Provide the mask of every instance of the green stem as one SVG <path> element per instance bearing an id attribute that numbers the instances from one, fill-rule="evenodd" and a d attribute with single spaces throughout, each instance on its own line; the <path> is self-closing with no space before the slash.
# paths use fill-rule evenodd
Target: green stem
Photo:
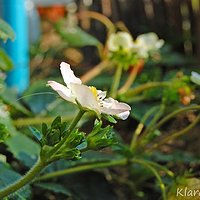
<path id="1" fill-rule="evenodd" d="M 32 181 L 39 172 L 46 166 L 44 162 L 39 158 L 37 162 L 35 164 L 30 170 L 30 171 L 20 179 L 14 183 L 8 186 L 0 191 L 0 199 L 4 199 L 2 198 L 5 197 L 21 188 L 28 183 Z"/>
<path id="2" fill-rule="evenodd" d="M 120 65 L 118 65 L 116 70 L 113 82 L 111 88 L 111 92 L 110 96 L 114 98 L 116 97 L 118 88 L 120 83 L 122 72 L 123 67 Z"/>
<path id="3" fill-rule="evenodd" d="M 132 163 L 133 162 L 140 164 L 144 166 L 150 170 L 151 170 L 153 174 L 154 174 L 158 181 L 162 192 L 163 200 L 164 200 L 168 199 L 166 197 L 166 189 L 164 184 L 160 176 L 154 167 L 151 166 L 148 162 L 141 160 L 136 159 L 132 159 Z"/>
<path id="4" fill-rule="evenodd" d="M 19 180 L 0 191 L 0 198 L 1 200 L 4 196 L 5 197 L 21 188 L 32 180 L 47 164 L 51 160 L 45 160 L 49 158 L 44 158 L 44 160 L 41 159 L 42 158 L 39 158 L 35 165 L 30 169 L 30 171 Z M 72 122 L 68 129 L 69 133 L 72 132 L 77 124 L 78 123 L 85 112 L 86 111 L 80 110 L 79 112 Z M 52 157 L 60 148 L 64 143 L 66 139 L 65 137 L 64 137 L 57 146 L 54 147 L 49 153 L 50 157 Z"/>
<path id="5" fill-rule="evenodd" d="M 154 106 L 156 107 L 152 107 L 149 111 L 147 111 L 141 120 L 141 121 L 138 125 L 134 133 L 131 141 L 130 148 L 132 150 L 135 148 L 136 144 L 136 142 L 144 127 L 144 125 L 146 121 L 158 108 L 158 106 Z"/>
<path id="6" fill-rule="evenodd" d="M 135 96 L 132 97 L 127 99 L 128 98 L 122 95 L 119 95 L 119 99 L 122 101 L 125 101 L 127 103 L 133 103 L 143 101 L 147 98 L 145 95 L 141 95 Z"/>
<path id="7" fill-rule="evenodd" d="M 142 142 L 143 147 L 148 141 L 148 138 L 152 137 L 151 136 L 151 132 L 152 134 L 155 126 L 155 124 L 159 119 L 162 115 L 164 111 L 165 107 L 165 105 L 163 104 L 161 104 L 160 108 L 157 113 L 156 113 L 146 129 L 142 134 L 142 137 L 141 135 L 139 142 L 138 140 L 138 144 L 139 146 Z M 147 140 L 144 140 L 143 142 L 144 137 L 145 139 L 147 136 Z"/>
<path id="8" fill-rule="evenodd" d="M 137 163 L 143 165 L 148 168 L 150 169 L 157 179 L 160 184 L 160 187 L 162 191 L 163 197 L 164 200 L 166 200 L 166 198 L 165 185 L 164 185 L 160 176 L 156 170 L 151 165 L 156 166 L 154 167 L 159 168 L 164 171 L 170 176 L 174 176 L 172 172 L 157 164 L 149 161 L 145 161 L 136 159 L 132 159 L 128 161 L 126 158 L 122 158 L 120 159 L 119 159 L 108 161 L 103 162 L 86 164 L 81 166 L 78 166 L 62 170 L 61 170 L 44 175 L 37 178 L 36 181 L 42 181 L 57 177 L 69 174 L 86 171 L 93 169 L 110 167 L 117 166 L 123 166 L 127 165 L 131 162 L 132 163 Z"/>
<path id="9" fill-rule="evenodd" d="M 144 134 L 148 134 L 149 131 L 150 133 L 153 128 L 155 124 L 161 117 L 165 109 L 165 105 L 163 104 L 162 103 L 157 113 L 156 112 L 153 118 L 149 124 L 147 128 L 144 132 L 143 134 L 146 135 Z"/>
<path id="10" fill-rule="evenodd" d="M 174 173 L 170 170 L 169 170 L 165 167 L 155 162 L 149 161 L 150 160 L 146 160 L 144 161 L 155 168 L 159 169 L 164 172 L 170 177 L 174 177 Z"/>
<path id="11" fill-rule="evenodd" d="M 118 94 L 122 94 L 129 90 L 129 89 L 134 82 L 138 74 L 139 69 L 140 69 L 144 66 L 144 62 L 143 60 L 139 60 L 133 67 L 128 78 L 123 86 L 119 89 Z"/>
<path id="12" fill-rule="evenodd" d="M 136 95 L 144 91 L 145 90 L 156 87 L 168 87 L 172 84 L 169 82 L 148 82 L 150 83 L 146 83 L 132 89 L 130 89 L 125 93 L 123 95 L 128 98 Z"/>
<path id="13" fill-rule="evenodd" d="M 61 176 L 74 173 L 85 171 L 91 170 L 92 169 L 103 168 L 115 166 L 122 166 L 128 164 L 127 159 L 123 158 L 123 159 L 114 160 L 96 163 L 82 165 L 71 168 L 66 169 L 57 171 L 55 172 L 49 173 L 45 175 L 41 176 L 37 179 L 38 181 L 50 179 L 52 178 Z"/>
<path id="14" fill-rule="evenodd" d="M 108 35 L 110 35 L 110 34 L 115 32 L 116 29 L 115 26 L 109 18 L 104 15 L 97 12 L 91 11 L 81 11 L 79 14 L 80 17 L 85 18 L 83 17 L 91 18 L 97 20 L 106 26 L 106 27 L 108 31 Z"/>
<path id="15" fill-rule="evenodd" d="M 157 148 L 171 140 L 181 136 L 182 135 L 183 135 L 193 128 L 200 120 L 200 114 L 190 125 L 183 129 L 179 131 L 169 135 L 170 136 L 167 136 L 162 140 L 158 143 L 153 145 L 153 146 L 148 149 L 148 151 L 152 151 L 153 149 Z"/>
<path id="16" fill-rule="evenodd" d="M 80 110 L 79 111 L 77 115 L 74 119 L 70 125 L 68 129 L 68 131 L 72 132 L 73 131 L 75 127 L 78 123 L 82 117 L 85 112 L 86 111 Z"/>
<path id="17" fill-rule="evenodd" d="M 123 158 L 122 159 L 118 159 L 110 161 L 105 161 L 103 162 L 86 164 L 81 166 L 78 166 L 66 169 L 57 171 L 55 172 L 49 173 L 45 175 L 38 177 L 36 181 L 42 181 L 65 175 L 74 173 L 86 171 L 99 168 L 104 168 L 116 166 L 124 166 L 129 164 L 130 163 L 128 162 L 141 164 L 150 169 L 156 177 L 160 184 L 161 189 L 163 194 L 163 199 L 166 200 L 165 189 L 165 185 L 164 185 L 160 176 L 156 170 L 151 165 L 156 166 L 154 167 L 159 168 L 164 171 L 170 176 L 173 176 L 173 173 L 170 171 L 159 165 L 154 164 L 153 162 L 140 160 L 136 159 L 132 159 L 128 161 L 127 159 Z"/>
<path id="18" fill-rule="evenodd" d="M 138 70 L 138 68 L 137 67 L 133 67 L 133 68 L 127 80 L 123 86 L 119 89 L 118 93 L 121 94 L 125 93 L 131 86 L 135 80 L 137 76 Z"/>
<path id="19" fill-rule="evenodd" d="M 198 105 L 194 105 L 196 106 L 192 106 L 181 108 L 169 114 L 157 123 L 151 130 L 152 132 L 161 127 L 161 126 L 172 118 L 176 116 L 176 115 L 189 110 L 196 110 L 200 109 L 200 106 Z"/>

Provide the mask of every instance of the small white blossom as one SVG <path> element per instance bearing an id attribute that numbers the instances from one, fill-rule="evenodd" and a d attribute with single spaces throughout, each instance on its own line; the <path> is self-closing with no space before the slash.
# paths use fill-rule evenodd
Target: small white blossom
<path id="1" fill-rule="evenodd" d="M 9 113 L 7 107 L 7 106 L 2 103 L 0 103 L 0 116 L 1 118 L 5 118 L 9 117 Z"/>
<path id="2" fill-rule="evenodd" d="M 124 120 L 129 116 L 131 108 L 128 104 L 123 103 L 119 102 L 118 101 L 111 98 L 106 99 L 106 92 L 104 91 L 98 90 L 94 87 L 92 86 L 88 86 L 84 85 L 80 79 L 75 76 L 73 71 L 71 70 L 70 65 L 64 62 L 63 61 L 60 65 L 60 66 L 61 73 L 66 86 L 54 81 L 48 81 L 48 85 L 54 90 L 64 99 L 67 101 L 71 102 L 80 106 L 84 109 L 93 111 L 99 116 L 101 113 L 116 116 Z"/>
<path id="3" fill-rule="evenodd" d="M 150 33 L 142 34 L 137 37 L 135 41 L 134 46 L 135 51 L 137 51 L 138 55 L 142 58 L 148 58 L 150 50 L 151 51 L 156 51 L 161 48 L 164 44 L 164 40 L 158 38 L 158 37 L 155 33 L 151 32 Z"/>
<path id="4" fill-rule="evenodd" d="M 119 50 L 119 49 L 128 50 L 132 49 L 133 45 L 133 39 L 131 35 L 129 33 L 125 32 L 119 32 L 111 34 L 109 38 L 107 44 L 109 52 L 110 51 L 115 52 Z"/>
<path id="5" fill-rule="evenodd" d="M 200 74 L 196 72 L 192 72 L 191 75 L 190 79 L 191 79 L 192 82 L 198 85 L 200 85 Z"/>

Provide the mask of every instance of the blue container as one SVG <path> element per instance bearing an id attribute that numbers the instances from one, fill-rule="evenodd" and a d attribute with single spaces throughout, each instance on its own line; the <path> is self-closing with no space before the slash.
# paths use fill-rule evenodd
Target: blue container
<path id="1" fill-rule="evenodd" d="M 0 0 L 0 4 L 2 12 L 2 16 L 3 18 L 13 29 L 15 31 L 16 37 L 14 41 L 8 41 L 4 44 L 4 48 L 8 54 L 11 58 L 14 64 L 14 66 L 13 70 L 8 73 L 6 81 L 9 87 L 15 88 L 17 90 L 18 94 L 22 94 L 29 84 L 29 50 L 28 27 L 28 17 L 27 12 L 25 6 L 25 1 L 27 0 Z"/>

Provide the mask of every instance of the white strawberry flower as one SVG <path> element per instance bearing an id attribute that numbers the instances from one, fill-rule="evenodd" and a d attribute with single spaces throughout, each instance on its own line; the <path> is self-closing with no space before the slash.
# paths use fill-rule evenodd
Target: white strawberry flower
<path id="1" fill-rule="evenodd" d="M 115 33 L 112 33 L 109 38 L 107 42 L 108 50 L 114 52 L 118 51 L 120 48 L 124 50 L 128 50 L 132 49 L 133 45 L 133 39 L 131 35 L 129 33 L 125 32 L 119 32 Z"/>
<path id="2" fill-rule="evenodd" d="M 139 35 L 136 39 L 134 44 L 134 48 L 137 52 L 140 57 L 144 58 L 148 58 L 150 50 L 151 51 L 156 51 L 161 48 L 164 44 L 164 40 L 158 38 L 158 37 L 155 33 L 151 32 L 149 33 L 147 33 Z"/>
<path id="3" fill-rule="evenodd" d="M 192 82 L 198 85 L 200 85 L 200 74 L 196 72 L 191 72 L 191 77 L 190 78 Z"/>
<path id="4" fill-rule="evenodd" d="M 71 69 L 69 64 L 62 62 L 60 66 L 61 73 L 66 86 L 54 81 L 48 81 L 48 86 L 49 86 L 59 94 L 65 100 L 78 105 L 81 106 L 81 109 L 94 111 L 99 117 L 102 114 L 106 114 L 116 116 L 123 120 L 127 119 L 130 113 L 131 108 L 128 104 L 120 102 L 111 98 L 105 98 L 106 96 L 106 91 L 97 90 L 95 87 L 82 84 L 82 81 L 74 75 L 74 73 Z"/>

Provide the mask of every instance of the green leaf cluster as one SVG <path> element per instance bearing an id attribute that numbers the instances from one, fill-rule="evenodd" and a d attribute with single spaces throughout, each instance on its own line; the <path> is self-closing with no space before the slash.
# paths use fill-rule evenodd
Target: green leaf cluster
<path id="1" fill-rule="evenodd" d="M 138 58 L 136 53 L 135 52 L 127 51 L 126 51 L 122 49 L 117 50 L 119 51 L 113 52 L 111 53 L 110 58 L 112 60 L 125 69 L 123 70 L 128 70 L 130 66 L 134 65 L 138 62 Z"/>
<path id="2" fill-rule="evenodd" d="M 5 21 L 0 18 L 0 39 L 1 39 L 5 42 L 9 39 L 14 40 L 15 38 L 15 34 L 13 30 Z M 7 54 L 6 54 L 4 50 L 0 48 L 0 71 L 7 71 L 11 69 L 13 64 L 11 60 Z"/>
<path id="3" fill-rule="evenodd" d="M 13 65 L 12 61 L 11 60 L 7 54 L 6 54 L 4 50 L 0 48 L 0 70 L 5 71 L 11 70 Z"/>
<path id="4" fill-rule="evenodd" d="M 96 119 L 93 130 L 90 133 L 87 137 L 88 147 L 89 149 L 93 149 L 95 150 L 110 146 L 117 143 L 115 142 L 117 142 L 112 129 L 112 126 L 108 126 L 104 128 L 102 128 L 102 122 L 97 120 Z"/>
<path id="5" fill-rule="evenodd" d="M 30 130 L 33 135 L 37 140 L 40 144 L 42 146 L 46 145 L 49 146 L 53 146 L 58 143 L 61 139 L 66 133 L 67 126 L 66 122 L 61 123 L 61 117 L 59 116 L 55 118 L 50 127 L 46 126 L 48 125 L 44 123 L 42 123 L 42 128 L 41 132 L 37 129 L 33 127 L 29 127 Z"/>

